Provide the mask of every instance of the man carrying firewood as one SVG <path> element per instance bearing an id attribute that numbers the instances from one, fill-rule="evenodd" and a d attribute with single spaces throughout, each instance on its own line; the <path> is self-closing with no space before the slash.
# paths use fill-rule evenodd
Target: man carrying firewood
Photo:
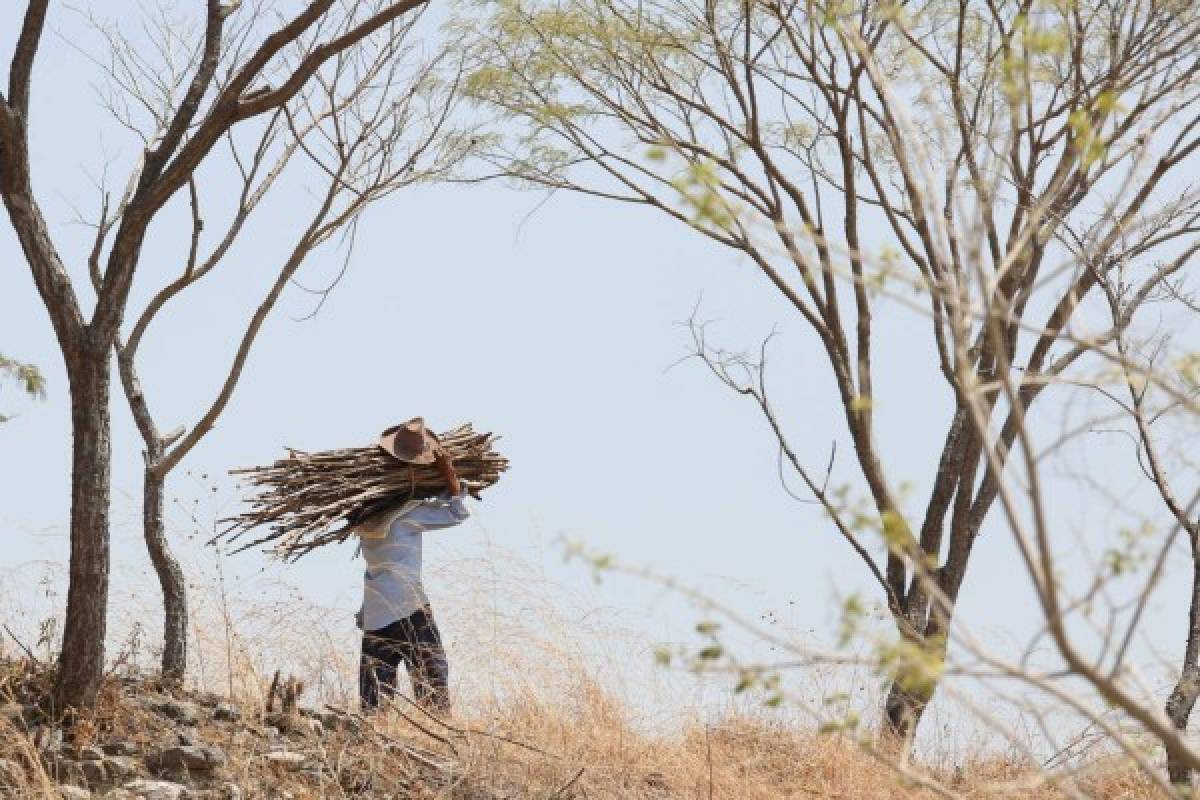
<path id="1" fill-rule="evenodd" d="M 371 515 L 355 524 L 365 562 L 363 605 L 356 618 L 363 633 L 360 673 L 360 693 L 363 710 L 373 710 L 394 693 L 398 667 L 404 662 L 417 702 L 432 713 L 444 715 L 451 709 L 448 688 L 449 669 L 446 654 L 421 580 L 423 533 L 460 524 L 470 515 L 464 503 L 466 492 L 446 451 L 420 417 L 382 432 L 378 445 L 404 465 L 436 465 L 444 480 L 448 491 L 430 499 L 416 499 Z"/>

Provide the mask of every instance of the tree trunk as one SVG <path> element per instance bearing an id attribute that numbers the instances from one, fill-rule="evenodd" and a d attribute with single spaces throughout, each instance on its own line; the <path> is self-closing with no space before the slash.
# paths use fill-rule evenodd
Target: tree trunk
<path id="1" fill-rule="evenodd" d="M 1165 705 L 1165 712 L 1178 731 L 1185 731 L 1193 708 L 1200 693 L 1200 663 L 1197 658 L 1200 653 L 1200 561 L 1193 543 L 1193 573 L 1192 594 L 1189 613 L 1189 626 L 1184 658 L 1180 676 Z M 1167 768 L 1171 784 L 1191 786 L 1191 772 L 1184 760 L 1168 749 L 1167 756 Z"/>
<path id="2" fill-rule="evenodd" d="M 72 486 L 70 520 L 70 577 L 63 639 L 55 693 L 57 710 L 90 707 L 94 702 L 103 674 L 110 559 L 109 544 L 110 538 L 109 521 L 111 448 L 110 437 L 110 388 L 108 346 L 96 353 L 87 351 L 66 355 L 72 406 Z"/>
<path id="3" fill-rule="evenodd" d="M 948 645 L 946 633 L 950 623 L 945 613 L 953 612 L 952 608 L 948 610 L 934 610 L 927 618 L 922 640 L 916 646 L 922 649 L 909 674 L 901 674 L 893 678 L 885 701 L 880 743 L 883 750 L 897 754 L 907 752 L 914 740 L 917 728 L 940 683 L 942 666 L 946 660 Z"/>
<path id="4" fill-rule="evenodd" d="M 937 682 L 932 682 L 918 690 L 904 689 L 897 680 L 892 682 L 885 702 L 883 722 L 880 738 L 881 747 L 887 752 L 904 752 L 910 748 L 920 721 L 937 687 Z"/>
<path id="5" fill-rule="evenodd" d="M 144 477 L 143 516 L 143 533 L 148 552 L 160 583 L 164 605 L 163 644 L 161 667 L 163 681 L 172 685 L 181 685 L 185 675 L 187 662 L 187 598 L 184 574 L 179 564 L 170 551 L 165 533 L 164 518 L 164 480 L 155 473 L 152 466 L 147 466 Z M 147 461 L 152 465 L 160 454 L 147 452 Z"/>
<path id="6" fill-rule="evenodd" d="M 164 527 L 164 496 L 165 482 L 169 469 L 163 469 L 163 460 L 166 449 L 179 434 L 165 438 L 160 435 L 151 414 L 139 380 L 131 351 L 118 341 L 115 347 L 121 381 L 129 407 L 145 443 L 145 466 L 143 488 L 143 534 L 149 556 L 160 583 L 164 605 L 161 677 L 169 685 L 181 685 L 186 673 L 187 657 L 187 591 L 182 569 L 170 551 Z"/>

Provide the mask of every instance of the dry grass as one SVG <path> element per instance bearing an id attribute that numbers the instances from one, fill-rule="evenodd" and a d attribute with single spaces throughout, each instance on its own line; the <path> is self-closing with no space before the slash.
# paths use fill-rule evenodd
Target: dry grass
<path id="1" fill-rule="evenodd" d="M 1050 799 L 1069 796 L 1052 785 L 1062 774 L 1047 776 L 1017 761 L 985 752 L 949 768 L 892 765 L 847 735 L 817 735 L 801 716 L 728 702 L 723 712 L 687 699 L 689 675 L 649 669 L 651 647 L 595 607 L 595 599 L 547 585 L 536 568 L 491 552 L 476 560 L 459 559 L 431 576 L 439 617 L 450 640 L 457 719 L 439 723 L 404 705 L 355 729 L 313 731 L 310 720 L 274 739 L 263 715 L 266 689 L 275 668 L 295 674 L 311 687 L 302 701 L 316 709 L 352 706 L 357 654 L 356 636 L 347 610 L 320 608 L 275 578 L 225 580 L 211 556 L 188 565 L 194 579 L 192 671 L 188 696 L 204 709 L 230 697 L 242 709 L 243 723 L 219 722 L 205 712 L 194 738 L 224 749 L 230 761 L 210 787 L 231 780 L 251 798 L 399 797 L 481 800 L 536 798 L 543 800 L 778 800 L 782 798 L 840 798 L 844 800 L 911 800 L 941 797 Z M 96 713 L 76 728 L 77 745 L 130 740 L 146 751 L 175 742 L 180 726 L 146 707 L 143 699 L 157 689 L 142 678 L 155 664 L 154 631 L 141 623 L 156 618 L 153 584 L 114 597 L 113 670 Z M 1097 758 L 1074 775 L 1075 796 L 1129 800 L 1158 796 L 1151 785 L 1124 761 Z M 3 797 L 52 798 L 58 794 L 30 735 L 11 726 L 0 729 L 0 757 L 18 764 L 20 786 L 0 790 Z M 48 686 L 44 670 L 24 671 L 20 652 L 8 642 L 0 690 L 27 702 Z M 52 634 L 40 647 L 33 642 L 48 628 L 32 607 L 5 607 L 5 616 L 45 662 L 54 645 Z M 308 769 L 297 773 L 270 761 L 265 754 L 280 749 L 302 752 Z M 37 596 L 35 591 L 20 592 L 0 586 L 4 604 Z M 955 763 L 934 752 L 925 763 Z M 139 583 L 117 579 L 118 592 Z"/>
<path id="2" fill-rule="evenodd" d="M 232 780 L 250 797 L 398 797 L 491 800 L 495 798 L 626 798 L 636 800 L 731 798 L 758 800 L 813 797 L 852 800 L 913 800 L 950 795 L 974 798 L 1056 798 L 1064 795 L 1044 785 L 1043 777 L 1001 760 L 985 760 L 951 774 L 911 772 L 907 777 L 842 736 L 819 736 L 750 716 L 737 716 L 664 734 L 637 733 L 631 728 L 626 708 L 595 687 L 582 686 L 576 695 L 556 698 L 522 696 L 482 718 L 474 716 L 441 724 L 406 706 L 353 728 L 315 733 L 316 723 L 298 717 L 294 731 L 279 738 L 268 733 L 261 706 L 242 705 L 245 722 L 231 723 L 205 718 L 194 730 L 195 739 L 223 748 L 230 762 L 217 778 L 200 780 L 198 785 L 214 789 Z M 158 690 L 144 681 L 109 679 L 97 709 L 75 729 L 75 746 L 126 740 L 147 751 L 175 739 L 179 725 L 148 709 L 143 700 Z M 29 736 L 10 726 L 0 731 L 0 756 L 22 765 L 22 785 L 8 788 L 6 798 L 50 798 L 59 796 Z M 1077 784 L 1088 798 L 1138 798 L 1154 796 L 1147 783 L 1119 763 L 1096 767 Z M 27 692 L 44 683 L 42 675 L 22 673 L 9 661 L 3 684 L 7 691 Z M 282 749 L 305 754 L 307 770 L 297 772 L 272 763 L 265 754 Z M 219 697 L 192 694 L 189 698 L 205 709 L 214 705 Z M 917 785 L 926 780 L 940 784 L 942 792 Z"/>

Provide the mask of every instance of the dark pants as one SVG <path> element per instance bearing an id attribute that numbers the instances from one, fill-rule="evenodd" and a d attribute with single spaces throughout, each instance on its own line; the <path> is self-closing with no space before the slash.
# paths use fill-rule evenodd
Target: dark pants
<path id="1" fill-rule="evenodd" d="M 430 608 L 426 606 L 407 617 L 378 630 L 364 632 L 360 670 L 360 695 L 363 708 L 369 710 L 379 707 L 381 697 L 390 698 L 394 693 L 399 663 L 404 663 L 412 685 L 416 701 L 431 712 L 445 715 L 450 709 L 448 686 L 449 670 L 446 655 Z"/>

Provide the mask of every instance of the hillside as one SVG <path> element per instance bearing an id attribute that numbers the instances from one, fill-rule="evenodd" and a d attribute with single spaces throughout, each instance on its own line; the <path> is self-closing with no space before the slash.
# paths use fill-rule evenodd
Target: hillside
<path id="1" fill-rule="evenodd" d="M 436 720 L 408 705 L 372 719 L 334 707 L 281 709 L 234 702 L 212 693 L 166 693 L 148 679 L 132 676 L 108 678 L 95 714 L 79 720 L 66 735 L 37 709 L 48 684 L 48 672 L 23 660 L 0 664 L 0 793 L 11 798 L 158 800 L 258 798 L 442 798 L 458 800 L 498 800 L 502 798 L 672 800 L 676 798 L 734 798 L 752 800 L 807 797 L 870 800 L 946 797 L 1048 799 L 1067 795 L 1045 785 L 1045 779 L 998 759 L 960 767 L 949 774 L 925 774 L 913 768 L 905 777 L 842 737 L 812 735 L 744 717 L 655 737 L 632 732 L 618 707 L 597 692 L 586 691 L 555 709 L 534 697 L 511 703 L 506 713 L 449 722 Z M 1075 778 L 1090 797 L 1137 798 L 1154 796 L 1148 786 L 1116 762 Z"/>

